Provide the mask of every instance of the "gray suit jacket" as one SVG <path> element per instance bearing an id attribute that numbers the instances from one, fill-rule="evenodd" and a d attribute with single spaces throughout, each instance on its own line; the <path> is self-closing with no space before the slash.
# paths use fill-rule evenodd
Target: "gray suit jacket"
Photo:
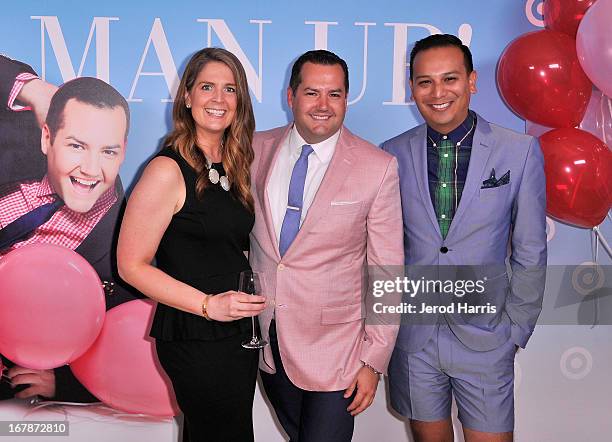
<path id="1" fill-rule="evenodd" d="M 415 277 L 435 273 L 441 278 L 446 274 L 455 275 L 467 272 L 474 279 L 486 279 L 485 293 L 478 298 L 477 303 L 484 305 L 488 302 L 496 307 L 496 314 L 444 314 L 455 335 L 467 346 L 475 350 L 484 351 L 496 348 L 510 338 L 517 345 L 525 347 L 541 310 L 545 279 L 546 253 L 545 180 L 542 154 L 537 139 L 491 124 L 478 115 L 466 182 L 458 208 L 446 238 L 442 238 L 428 188 L 426 141 L 426 125 L 421 125 L 383 143 L 382 148 L 398 158 L 404 227 L 405 262 L 408 275 Z M 407 351 L 420 351 L 432 335 L 439 318 L 432 314 L 402 324 L 396 345 Z M 482 188 L 484 181 L 490 177 L 493 168 L 498 178 L 510 171 L 510 183 L 492 188 Z M 505 270 L 508 257 L 512 275 Z"/>

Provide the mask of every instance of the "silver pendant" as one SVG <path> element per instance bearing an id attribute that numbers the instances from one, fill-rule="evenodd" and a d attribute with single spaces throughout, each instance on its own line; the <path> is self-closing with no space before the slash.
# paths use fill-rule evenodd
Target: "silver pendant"
<path id="1" fill-rule="evenodd" d="M 210 181 L 212 184 L 216 184 L 218 183 L 220 178 L 217 170 L 213 168 L 211 168 L 210 167 L 208 176 Z"/>
<path id="2" fill-rule="evenodd" d="M 226 191 L 229 191 L 230 189 L 230 183 L 227 177 L 227 176 L 223 175 L 225 176 L 220 177 L 220 184 L 222 188 Z"/>

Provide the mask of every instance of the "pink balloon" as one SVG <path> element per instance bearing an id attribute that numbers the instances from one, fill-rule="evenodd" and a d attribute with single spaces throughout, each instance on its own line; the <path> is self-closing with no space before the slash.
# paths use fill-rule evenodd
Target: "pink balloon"
<path id="1" fill-rule="evenodd" d="M 612 99 L 594 88 L 584 117 L 579 127 L 581 129 L 591 133 L 605 143 L 612 149 Z"/>
<path id="2" fill-rule="evenodd" d="M 30 244 L 17 249 L 6 255 L 0 262 L 0 353 L 19 365 L 35 369 L 48 369 L 65 365 L 83 354 L 95 340 L 101 330 L 105 314 L 105 303 L 103 289 L 98 275 L 88 262 L 76 252 L 60 246 L 48 244 Z"/>
<path id="3" fill-rule="evenodd" d="M 612 0 L 599 0 L 588 9 L 579 26 L 576 41 L 576 47 L 579 61 L 584 71 L 595 86 L 608 96 L 612 96 L 612 32 L 610 32 L 610 26 L 612 14 Z"/>
<path id="4" fill-rule="evenodd" d="M 154 302 L 147 300 L 135 300 L 120 305 L 108 311 L 103 328 L 98 338 L 88 351 L 70 365 L 75 376 L 92 394 L 111 407 L 131 413 L 142 413 L 157 416 L 170 416 L 177 415 L 179 411 L 170 382 L 160 366 L 155 351 L 154 340 L 147 335 L 154 310 Z"/>

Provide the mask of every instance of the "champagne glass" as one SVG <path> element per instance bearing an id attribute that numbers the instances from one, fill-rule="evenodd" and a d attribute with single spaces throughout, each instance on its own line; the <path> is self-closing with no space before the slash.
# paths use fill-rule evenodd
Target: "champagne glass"
<path id="1" fill-rule="evenodd" d="M 254 272 L 250 270 L 245 270 L 240 273 L 238 291 L 251 295 L 264 295 L 263 285 L 264 277 L 263 273 L 258 272 Z M 256 330 L 255 321 L 255 317 L 251 317 L 252 323 L 252 338 L 242 343 L 242 347 L 249 349 L 259 349 L 264 347 L 269 344 L 267 341 L 261 338 Z"/>

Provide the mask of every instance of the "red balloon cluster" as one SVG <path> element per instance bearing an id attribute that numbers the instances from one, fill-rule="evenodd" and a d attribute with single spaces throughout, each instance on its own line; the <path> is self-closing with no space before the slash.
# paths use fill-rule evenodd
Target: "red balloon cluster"
<path id="1" fill-rule="evenodd" d="M 584 116 L 591 93 L 591 83 L 580 66 L 576 52 L 574 40 L 566 35 L 555 31 L 543 30 L 525 34 L 513 41 L 505 50 L 499 62 L 497 74 L 497 82 L 502 95 L 509 107 L 523 118 L 545 126 L 554 127 L 572 127 L 578 125 Z"/>
<path id="2" fill-rule="evenodd" d="M 612 104 L 605 94 L 612 89 L 612 38 L 604 17 L 612 17 L 612 0 L 545 0 L 544 5 L 544 21 L 547 29 L 524 34 L 509 44 L 500 58 L 497 73 L 498 88 L 504 100 L 513 111 L 527 121 L 528 133 L 539 137 L 545 160 L 547 191 L 547 211 L 550 216 L 579 227 L 591 228 L 603 222 L 612 204 L 612 154 L 605 142 L 612 139 Z"/>
<path id="3" fill-rule="evenodd" d="M 600 224 L 605 218 L 612 202 L 612 153 L 605 144 L 591 134 L 579 129 L 569 128 L 561 128 L 549 131 L 540 137 L 541 145 L 544 154 L 547 186 L 547 211 L 553 217 L 577 226 L 589 228 Z"/>
<path id="4" fill-rule="evenodd" d="M 575 1 L 567 0 L 545 0 L 543 6 L 544 22 L 547 28 L 556 31 L 562 32 L 575 39 L 579 25 L 586 12 L 597 0 L 579 0 Z"/>

